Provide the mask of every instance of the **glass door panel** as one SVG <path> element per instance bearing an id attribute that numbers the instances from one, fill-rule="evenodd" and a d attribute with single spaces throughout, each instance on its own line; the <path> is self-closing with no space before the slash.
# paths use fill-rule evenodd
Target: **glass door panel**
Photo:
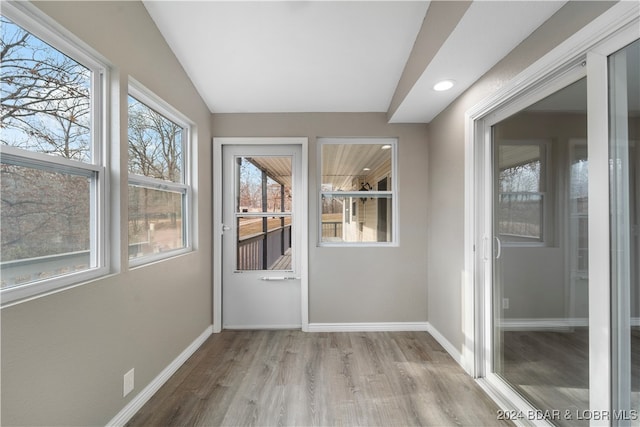
<path id="1" fill-rule="evenodd" d="M 237 231 L 236 264 L 236 271 L 251 270 L 292 270 L 291 261 L 292 241 L 291 237 L 292 219 L 291 211 L 292 203 L 292 157 L 278 157 L 274 156 L 252 157 L 239 156 L 235 158 L 236 166 L 235 218 Z"/>
<path id="2" fill-rule="evenodd" d="M 588 237 L 587 232 L 588 183 L 586 141 L 587 125 L 586 82 L 584 78 L 511 116 L 493 126 L 494 258 L 492 295 L 493 307 L 493 371 L 535 407 L 548 413 L 575 414 L 589 409 Z M 568 426 L 589 425 L 588 419 L 571 416 L 563 416 L 553 420 L 555 424 Z"/>
<path id="3" fill-rule="evenodd" d="M 614 416 L 617 425 L 640 426 L 640 236 L 640 45 L 639 40 L 609 57 L 610 152 L 612 277 L 613 327 L 613 348 Z"/>

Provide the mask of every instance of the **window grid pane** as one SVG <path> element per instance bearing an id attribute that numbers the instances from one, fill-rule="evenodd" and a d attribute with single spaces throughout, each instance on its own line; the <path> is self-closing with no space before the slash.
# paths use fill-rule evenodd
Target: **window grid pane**
<path id="1" fill-rule="evenodd" d="M 91 262 L 91 182 L 93 178 L 60 172 L 49 171 L 1 163 L 0 191 L 2 195 L 2 214 L 0 218 L 2 233 L 2 288 L 18 285 L 95 267 Z"/>
<path id="2" fill-rule="evenodd" d="M 3 51 L 2 66 L 0 67 L 2 104 L 3 109 L 2 122 L 1 143 L 30 151 L 53 155 L 88 163 L 92 162 L 91 99 L 92 74 L 91 70 L 41 40 L 3 16 L 1 20 Z"/>
<path id="3" fill-rule="evenodd" d="M 335 244 L 373 244 L 394 242 L 393 218 L 394 198 L 393 186 L 395 141 L 387 140 L 360 140 L 345 140 L 341 143 L 325 141 L 321 143 L 322 166 L 320 207 L 321 219 L 319 239 L 320 243 Z"/>
<path id="4" fill-rule="evenodd" d="M 185 193 L 180 193 L 129 185 L 129 221 L 128 225 L 129 235 L 129 259 L 160 253 L 168 252 L 186 247 L 184 228 L 184 215 Z"/>
<path id="5" fill-rule="evenodd" d="M 170 120 L 133 97 L 129 95 L 128 135 L 129 141 L 129 154 L 128 167 L 129 173 L 155 178 L 160 180 L 184 183 L 183 150 L 184 128 Z"/>

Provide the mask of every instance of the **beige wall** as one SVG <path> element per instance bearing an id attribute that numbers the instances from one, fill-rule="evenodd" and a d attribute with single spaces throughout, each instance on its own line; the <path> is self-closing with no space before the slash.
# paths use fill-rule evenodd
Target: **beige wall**
<path id="1" fill-rule="evenodd" d="M 429 322 L 450 342 L 461 351 L 465 339 L 462 329 L 461 275 L 464 268 L 464 213 L 466 208 L 464 203 L 465 143 L 465 112 L 498 89 L 515 76 L 606 10 L 616 2 L 569 2 L 479 80 L 429 124 L 429 210 L 427 216 L 428 230 L 428 280 L 429 302 L 428 306 Z"/>
<path id="2" fill-rule="evenodd" d="M 129 271 L 126 265 L 126 227 L 122 227 L 120 250 L 115 251 L 124 257 L 123 268 L 110 276 L 78 287 L 3 309 L 1 313 L 2 425 L 104 425 L 117 413 L 211 324 L 211 234 L 210 113 L 140 2 L 43 2 L 36 5 L 112 63 L 113 103 L 124 107 L 111 117 L 116 163 L 119 149 L 121 154 L 120 169 L 126 173 L 126 89 L 128 76 L 132 76 L 196 123 L 198 132 L 195 162 L 196 172 L 194 189 L 197 202 L 197 250 L 189 254 Z M 121 181 L 113 183 L 123 196 L 114 200 L 113 219 L 126 218 L 126 174 Z M 135 390 L 126 398 L 122 398 L 123 374 L 135 367 Z M 125 126 L 119 130 L 118 121 Z"/>
<path id="3" fill-rule="evenodd" d="M 426 227 L 425 218 L 427 206 L 427 130 L 426 125 L 387 125 L 385 113 L 324 113 L 286 114 L 214 114 L 212 122 L 215 137 L 285 137 L 300 136 L 309 138 L 309 323 L 390 322 L 423 322 L 427 321 L 426 252 Z M 399 231 L 399 247 L 358 248 L 318 247 L 317 225 L 318 221 L 318 178 L 317 137 L 353 137 L 398 137 Z"/>

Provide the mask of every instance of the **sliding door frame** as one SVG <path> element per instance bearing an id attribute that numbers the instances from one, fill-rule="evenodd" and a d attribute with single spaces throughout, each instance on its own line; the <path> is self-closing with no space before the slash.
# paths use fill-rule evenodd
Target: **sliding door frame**
<path id="1" fill-rule="evenodd" d="M 491 126 L 512 114 L 572 83 L 586 75 L 588 92 L 589 212 L 589 309 L 590 412 L 611 411 L 614 380 L 612 374 L 611 327 L 610 269 L 609 184 L 609 137 L 607 56 L 640 37 L 639 22 L 640 6 L 634 2 L 620 2 L 517 76 L 509 83 L 466 113 L 465 190 L 465 269 L 463 281 L 463 301 L 465 345 L 463 349 L 463 366 L 504 409 L 528 412 L 535 409 L 499 377 L 492 372 L 492 262 L 494 253 L 492 207 L 493 198 L 492 177 Z M 534 425 L 550 425 L 545 420 L 525 419 L 518 421 Z M 591 425 L 608 425 L 610 421 L 591 419 Z"/>

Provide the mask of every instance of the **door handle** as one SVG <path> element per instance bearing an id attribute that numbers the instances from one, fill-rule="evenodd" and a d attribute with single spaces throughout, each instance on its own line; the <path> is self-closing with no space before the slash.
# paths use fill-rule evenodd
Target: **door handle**
<path id="1" fill-rule="evenodd" d="M 501 257 L 502 246 L 501 245 L 501 239 L 500 241 L 499 237 L 495 236 L 496 243 L 497 249 L 497 253 L 495 258 L 498 259 Z"/>
<path id="2" fill-rule="evenodd" d="M 490 258 L 489 252 L 490 252 L 489 246 L 489 241 L 490 241 L 488 236 L 484 236 L 482 239 L 482 248 L 483 260 L 484 262 L 488 262 Z"/>
<path id="3" fill-rule="evenodd" d="M 225 231 L 227 231 L 231 230 L 231 227 L 223 224 L 221 226 L 221 234 L 224 234 Z"/>
<path id="4" fill-rule="evenodd" d="M 265 281 L 279 281 L 296 280 L 300 280 L 301 278 L 300 277 L 290 276 L 265 276 L 260 278 L 260 280 Z"/>

